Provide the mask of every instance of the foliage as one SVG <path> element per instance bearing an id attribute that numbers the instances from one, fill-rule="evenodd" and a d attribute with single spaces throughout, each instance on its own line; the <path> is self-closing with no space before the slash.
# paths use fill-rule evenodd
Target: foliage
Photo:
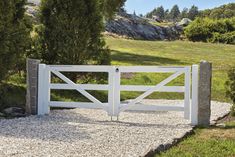
<path id="1" fill-rule="evenodd" d="M 184 8 L 181 13 L 180 17 L 181 19 L 184 18 L 188 18 L 188 13 L 189 9 L 188 8 Z"/>
<path id="2" fill-rule="evenodd" d="M 215 19 L 228 18 L 234 17 L 235 15 L 235 3 L 231 3 L 229 4 L 223 5 L 219 7 L 212 9 L 207 9 L 205 10 L 200 12 L 200 17 L 207 17 Z"/>
<path id="3" fill-rule="evenodd" d="M 235 42 L 234 41 L 234 35 L 233 31 L 235 31 L 235 18 L 227 19 L 220 19 L 216 20 L 207 18 L 198 18 L 192 22 L 187 28 L 186 26 L 185 33 L 186 37 L 191 41 L 192 41 L 214 42 L 231 43 Z"/>
<path id="4" fill-rule="evenodd" d="M 164 15 L 165 17 L 164 13 L 165 13 L 163 6 L 161 6 L 157 8 L 156 13 L 156 17 L 157 15 L 160 19 L 164 19 Z"/>
<path id="5" fill-rule="evenodd" d="M 125 10 L 124 9 L 123 7 L 126 1 L 127 0 L 98 0 L 98 2 L 97 2 L 100 6 L 101 10 L 101 14 L 106 18 L 108 19 L 112 18 L 115 13 L 119 11 L 119 9 Z"/>
<path id="6" fill-rule="evenodd" d="M 101 7 L 97 1 L 89 0 L 83 0 L 79 1 L 75 0 L 43 0 L 41 3 L 41 21 L 43 25 L 38 29 L 39 39 L 41 43 L 40 48 L 42 48 L 42 58 L 45 63 L 54 64 L 109 64 L 110 60 L 109 53 L 108 49 L 105 46 L 105 42 L 102 37 L 101 33 L 103 30 L 102 12 Z"/>
<path id="7" fill-rule="evenodd" d="M 171 10 L 170 13 L 170 15 L 171 19 L 175 21 L 176 20 L 179 18 L 180 12 L 178 5 L 174 5 Z"/>
<path id="8" fill-rule="evenodd" d="M 231 68 L 228 72 L 228 81 L 226 82 L 227 92 L 227 96 L 230 97 L 234 104 L 232 108 L 232 115 L 235 116 L 235 67 Z"/>
<path id="9" fill-rule="evenodd" d="M 16 85 L 11 84 L 7 84 L 3 83 L 5 84 L 1 84 L 0 89 L 0 111 L 8 107 L 23 107 L 23 109 L 25 105 L 25 101 L 26 89 L 24 87 Z"/>
<path id="10" fill-rule="evenodd" d="M 22 69 L 22 60 L 24 60 L 26 51 L 30 46 L 30 36 L 31 24 L 27 17 L 24 15 L 25 11 L 24 7 L 25 3 L 25 0 L 8 0 L 6 1 L 0 1 L 0 68 L 1 66 L 0 75 L 0 81 L 1 81 L 6 78 L 9 73 L 13 71 Z"/>
<path id="11" fill-rule="evenodd" d="M 233 32 L 224 33 L 226 34 L 222 34 L 215 32 L 217 33 L 213 33 L 213 35 L 211 39 L 210 40 L 211 42 L 216 43 L 220 43 L 231 44 L 235 44 L 235 31 L 231 31 Z"/>
<path id="12" fill-rule="evenodd" d="M 188 14 L 188 18 L 192 20 L 193 20 L 199 15 L 198 6 L 197 8 L 194 4 L 189 10 Z"/>
<path id="13" fill-rule="evenodd" d="M 162 20 L 165 18 L 165 11 L 163 6 L 161 6 L 154 9 L 154 10 L 146 15 L 148 18 L 153 18 L 151 17 L 156 16 Z"/>

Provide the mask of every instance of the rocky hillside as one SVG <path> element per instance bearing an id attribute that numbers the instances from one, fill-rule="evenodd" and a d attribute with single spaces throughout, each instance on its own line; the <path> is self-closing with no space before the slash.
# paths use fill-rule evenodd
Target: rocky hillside
<path id="1" fill-rule="evenodd" d="M 174 40 L 179 39 L 182 33 L 183 29 L 182 24 L 172 26 L 168 26 L 162 27 L 164 26 L 158 26 L 151 24 L 148 20 L 137 16 L 125 13 L 119 13 L 114 19 L 107 22 L 106 21 L 106 26 L 105 28 L 106 34 L 111 34 L 117 36 L 123 36 L 129 38 L 143 40 Z M 31 3 L 26 6 L 28 16 L 29 15 L 35 19 L 38 11 L 38 6 L 34 4 Z"/>
<path id="2" fill-rule="evenodd" d="M 112 33 L 121 36 L 123 36 L 135 39 L 146 40 L 174 40 L 179 39 L 181 35 L 183 30 L 183 26 L 181 24 L 172 26 L 165 26 L 167 27 L 157 26 L 152 24 L 146 19 L 139 17 L 138 16 L 124 13 L 120 13 L 114 18 L 116 19 L 107 22 L 106 25 L 106 30 L 108 33 Z"/>

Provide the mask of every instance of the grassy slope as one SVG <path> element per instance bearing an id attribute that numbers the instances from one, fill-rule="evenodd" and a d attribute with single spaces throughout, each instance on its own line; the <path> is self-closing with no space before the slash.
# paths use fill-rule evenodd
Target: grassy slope
<path id="1" fill-rule="evenodd" d="M 120 39 L 110 38 L 106 38 L 107 43 L 112 51 L 112 64 L 117 65 L 167 65 L 171 66 L 178 65 L 187 65 L 198 64 L 201 60 L 205 60 L 209 61 L 213 63 L 213 82 L 212 91 L 214 100 L 223 101 L 228 101 L 225 96 L 225 89 L 224 85 L 227 78 L 226 72 L 230 67 L 235 65 L 235 46 L 231 45 L 216 44 L 202 43 L 196 43 L 181 41 L 166 42 L 162 41 L 143 41 Z M 155 84 L 165 78 L 167 76 L 152 74 L 145 75 L 143 74 L 136 74 L 135 78 L 129 80 L 125 79 L 121 82 L 125 84 L 131 83 L 132 84 Z M 175 99 L 182 98 L 182 95 L 177 94 L 165 93 L 156 93 L 151 96 L 151 98 L 162 98 Z M 123 99 L 135 97 L 137 93 L 124 93 L 122 95 Z M 181 79 L 175 80 L 173 84 L 182 84 L 183 80 L 183 76 Z"/>
<path id="2" fill-rule="evenodd" d="M 170 150 L 160 154 L 161 155 L 157 154 L 156 156 L 165 157 L 214 157 L 231 157 L 235 155 L 235 121 L 231 122 L 227 122 L 226 127 L 220 128 L 222 127 L 214 127 L 203 129 L 196 129 L 195 131 L 195 135 L 189 137 L 176 146 L 171 149 Z"/>

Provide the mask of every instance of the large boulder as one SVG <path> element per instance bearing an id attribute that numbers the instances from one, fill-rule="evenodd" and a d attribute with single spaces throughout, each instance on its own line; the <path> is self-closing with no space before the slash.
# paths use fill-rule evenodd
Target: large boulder
<path id="1" fill-rule="evenodd" d="M 120 36 L 124 36 L 129 37 L 134 39 L 149 40 L 174 40 L 179 39 L 181 34 L 183 30 L 183 27 L 175 25 L 171 26 L 164 27 L 158 26 L 152 24 L 146 19 L 139 17 L 138 16 L 124 13 L 117 15 L 114 20 L 111 20 L 106 23 L 106 27 L 105 29 L 107 32 L 116 34 Z"/>
<path id="2" fill-rule="evenodd" d="M 183 19 L 175 25 L 185 27 L 187 26 L 193 21 L 188 18 L 183 18 Z"/>

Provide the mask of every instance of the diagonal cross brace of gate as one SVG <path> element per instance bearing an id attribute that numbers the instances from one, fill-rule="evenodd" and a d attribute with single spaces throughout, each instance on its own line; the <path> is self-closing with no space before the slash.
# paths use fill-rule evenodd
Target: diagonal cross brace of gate
<path id="1" fill-rule="evenodd" d="M 146 91 L 146 92 L 139 96 L 137 98 L 126 105 L 121 107 L 120 109 L 120 113 L 121 112 L 130 108 L 135 105 L 135 104 L 139 102 L 143 99 L 151 94 L 156 91 L 163 87 L 168 83 L 179 76 L 185 72 L 179 71 L 175 73 L 169 77 L 158 84 L 154 87 Z"/>
<path id="2" fill-rule="evenodd" d="M 51 72 L 58 76 L 60 78 L 64 81 L 69 85 L 75 89 L 90 100 L 91 101 L 96 104 L 105 109 L 107 108 L 103 103 L 98 100 L 86 91 L 80 87 L 78 86 L 80 85 L 78 85 L 65 76 L 63 74 L 56 70 L 51 70 Z"/>

